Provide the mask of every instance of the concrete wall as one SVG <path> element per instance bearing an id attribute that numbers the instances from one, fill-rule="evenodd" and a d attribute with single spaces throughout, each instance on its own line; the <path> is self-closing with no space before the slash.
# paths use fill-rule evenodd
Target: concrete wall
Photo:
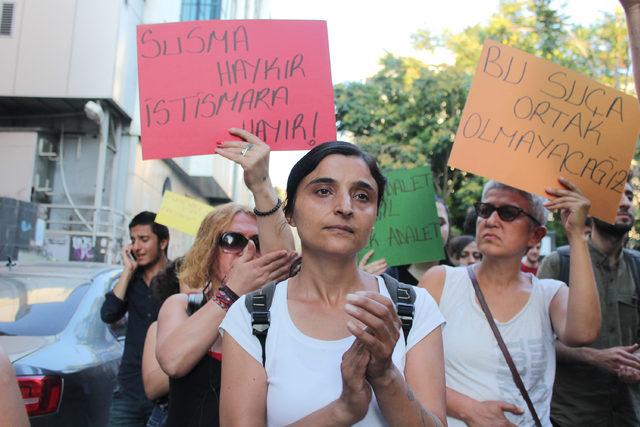
<path id="1" fill-rule="evenodd" d="M 55 204 L 71 204 L 64 192 L 65 183 L 68 191 L 72 196 L 72 200 L 75 205 L 94 205 L 96 178 L 96 171 L 99 143 L 97 135 L 92 134 L 84 135 L 65 135 L 60 149 L 62 158 L 54 165 L 55 169 L 51 202 Z M 109 185 L 110 180 L 105 180 L 105 186 Z M 103 198 L 106 206 L 109 198 Z M 102 193 L 109 194 L 108 190 Z"/>
<path id="2" fill-rule="evenodd" d="M 103 197 L 103 205 L 125 213 L 128 218 L 143 210 L 158 211 L 162 196 L 162 187 L 166 178 L 170 179 L 173 192 L 193 195 L 163 161 L 142 161 L 139 133 L 136 45 L 135 26 L 140 23 L 174 22 L 180 20 L 181 0 L 15 0 L 14 30 L 11 36 L 0 38 L 0 96 L 99 99 L 111 100 L 134 121 L 127 129 L 127 119 L 115 134 L 110 133 L 110 145 L 115 146 L 117 153 L 107 150 Z M 37 132 L 0 132 L 0 179 L 0 195 L 31 201 L 31 189 L 35 172 L 50 179 L 51 192 L 39 195 L 50 202 L 68 205 L 94 205 L 99 144 L 98 130 L 84 118 L 73 119 L 84 124 L 61 138 L 58 131 L 63 120 L 49 118 L 27 125 L 44 129 L 55 146 L 61 140 L 62 162 L 37 157 Z M 213 176 L 228 195 L 235 194 L 235 200 L 252 206 L 252 198 L 242 182 L 242 171 L 228 160 L 215 155 L 183 161 L 186 171 L 195 175 Z M 268 0 L 223 0 L 222 13 L 224 19 L 267 18 Z M 191 245 L 194 238 L 172 230 L 170 257 L 182 255 Z M 69 210 L 53 214 L 61 220 L 68 220 L 75 215 Z"/>
<path id="3" fill-rule="evenodd" d="M 16 1 L 14 7 L 13 28 L 12 35 L 8 36 L 0 36 L 0 58 L 4 58 L 0 62 L 0 88 L 0 95 L 7 95 L 13 93 L 15 83 L 19 49 L 20 35 L 16 28 L 22 28 L 24 6 L 23 8 L 23 1 Z"/>
<path id="4" fill-rule="evenodd" d="M 222 19 L 270 19 L 270 7 L 269 0 L 223 0 L 221 11 Z"/>
<path id="5" fill-rule="evenodd" d="M 141 147 L 137 142 L 137 136 L 123 135 L 117 145 L 119 158 L 115 159 L 112 151 L 107 149 L 107 166 L 104 184 L 103 205 L 124 212 L 127 222 L 138 213 L 145 210 L 157 212 L 161 205 L 163 185 L 166 179 L 170 179 L 172 191 L 193 197 L 192 193 L 163 161 L 143 161 Z M 93 206 L 96 177 L 96 166 L 99 144 L 96 134 L 68 135 L 63 138 L 62 153 L 61 159 L 54 163 L 51 203 L 80 206 Z M 193 242 L 193 237 L 171 229 L 169 252 L 171 258 L 183 255 L 190 247 Z M 77 214 L 70 209 L 53 209 L 50 213 L 50 220 L 78 220 Z M 79 208 L 79 211 L 90 226 L 93 218 L 90 212 Z M 88 227 L 74 226 L 74 230 L 88 231 Z M 70 229 L 66 226 L 53 225 L 51 229 Z M 107 222 L 108 216 L 102 215 L 101 220 Z M 125 232 L 125 243 L 129 239 Z M 98 231 L 109 231 L 103 228 Z M 66 183 L 67 191 L 63 190 Z M 67 192 L 72 198 L 67 198 Z M 122 225 L 126 228 L 127 223 Z"/>
<path id="6" fill-rule="evenodd" d="M 11 58 L 0 62 L 0 96 L 92 98 L 112 99 L 129 117 L 133 116 L 137 86 L 135 25 L 141 22 L 144 0 L 59 0 L 53 1 L 31 0 L 16 0 L 13 35 L 9 37 L 0 37 L 0 58 Z"/>
<path id="7" fill-rule="evenodd" d="M 143 17 L 144 23 L 152 24 L 156 23 L 175 22 L 180 21 L 181 7 L 181 1 L 171 0 L 146 0 L 145 4 Z"/>
<path id="8" fill-rule="evenodd" d="M 212 176 L 229 196 L 234 198 L 236 202 L 251 206 L 254 204 L 252 195 L 243 183 L 242 170 L 229 160 L 217 155 L 208 155 L 180 158 L 174 159 L 186 172 L 194 176 Z M 221 19 L 263 19 L 269 17 L 269 0 L 222 0 Z M 180 20 L 181 4 L 180 0 L 147 0 L 145 5 L 144 22 L 149 23 L 175 22 Z M 139 107 L 137 107 L 131 127 L 131 134 L 140 135 Z"/>
<path id="9" fill-rule="evenodd" d="M 115 53 L 115 60 L 113 76 L 112 94 L 112 98 L 132 119 L 134 112 L 138 92 L 137 79 L 137 45 L 136 26 L 142 23 L 144 8 L 144 0 L 120 0 L 121 2 L 117 42 Z M 96 0 L 87 0 L 93 8 Z"/>
<path id="10" fill-rule="evenodd" d="M 34 165 L 37 149 L 37 132 L 0 132 L 0 157 L 3 167 L 0 167 L 0 196 L 13 198 L 27 202 L 31 201 L 31 189 L 33 185 L 34 169 Z M 20 165 L 20 167 L 7 167 L 10 165 Z"/>
<path id="11" fill-rule="evenodd" d="M 62 0 L 58 2 L 43 2 L 24 0 L 18 3 L 22 6 L 22 13 L 17 13 L 21 18 L 14 34 L 20 39 L 17 48 L 15 75 L 9 76 L 14 82 L 11 92 L 2 95 L 29 96 L 47 96 L 54 97 L 63 96 L 68 90 L 69 74 L 72 52 L 71 48 L 73 36 L 76 2 L 72 0 Z M 4 57 L 5 52 L 0 50 L 0 56 Z"/>
<path id="12" fill-rule="evenodd" d="M 67 133 L 57 136 L 57 145 L 58 157 L 55 162 L 49 162 L 50 173 L 53 177 L 52 184 L 52 191 L 49 195 L 51 204 L 69 206 L 66 208 L 54 208 L 48 212 L 49 230 L 59 230 L 83 232 L 90 232 L 93 228 L 94 212 L 93 207 L 95 203 L 97 161 L 99 148 L 99 138 L 97 133 Z M 103 191 L 102 207 L 113 207 L 110 200 L 113 168 L 106 168 Z M 98 223 L 111 224 L 111 217 L 105 211 L 97 217 Z M 112 150 L 107 149 L 106 156 L 106 165 L 112 164 L 115 155 Z M 107 225 L 98 225 L 95 230 L 99 233 L 109 233 L 112 229 Z M 116 225 L 123 226 L 123 219 L 116 217 Z M 77 224 L 68 224 L 64 221 L 77 221 Z"/>
<path id="13" fill-rule="evenodd" d="M 243 179 L 243 172 L 241 168 L 230 161 L 217 155 L 212 157 L 211 162 L 211 174 L 220 184 L 223 189 L 238 203 L 253 207 L 254 205 L 253 196 L 245 185 Z M 266 19 L 270 18 L 269 5 L 269 0 L 222 0 L 221 15 L 221 19 Z"/>
<path id="14" fill-rule="evenodd" d="M 187 195 L 194 197 L 192 192 L 183 184 L 165 162 L 157 160 L 149 161 L 142 160 L 142 152 L 141 147 L 138 143 L 133 160 L 135 165 L 128 177 L 129 188 L 126 214 L 131 217 L 141 211 L 146 210 L 155 212 L 159 210 L 162 199 L 162 188 L 166 178 L 170 179 L 172 191 L 182 195 Z M 172 229 L 170 231 L 171 236 L 169 250 L 169 255 L 172 259 L 182 255 L 188 250 L 193 242 L 194 237 Z"/>

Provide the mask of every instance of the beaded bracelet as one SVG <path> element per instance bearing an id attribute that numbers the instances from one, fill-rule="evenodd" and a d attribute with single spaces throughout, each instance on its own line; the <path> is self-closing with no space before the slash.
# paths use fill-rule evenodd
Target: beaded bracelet
<path id="1" fill-rule="evenodd" d="M 262 216 L 262 217 L 271 215 L 277 211 L 282 205 L 282 201 L 279 197 L 276 204 L 273 208 L 268 211 L 261 211 L 256 208 L 253 209 L 254 214 L 257 216 Z"/>
<path id="2" fill-rule="evenodd" d="M 226 285 L 222 285 L 215 293 L 212 299 L 216 304 L 224 310 L 227 311 L 235 301 L 239 298 L 237 294 Z"/>
<path id="3" fill-rule="evenodd" d="M 223 282 L 218 290 L 226 294 L 232 301 L 233 302 L 237 301 L 240 297 L 230 288 Z"/>

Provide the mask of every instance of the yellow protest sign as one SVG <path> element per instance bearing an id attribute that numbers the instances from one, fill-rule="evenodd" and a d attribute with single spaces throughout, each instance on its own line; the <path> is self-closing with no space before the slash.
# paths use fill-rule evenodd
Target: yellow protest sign
<path id="1" fill-rule="evenodd" d="M 195 199 L 180 195 L 170 191 L 165 191 L 158 214 L 157 214 L 155 222 L 184 232 L 191 235 L 195 236 L 202 221 L 208 213 L 215 209 L 206 204 Z"/>
<path id="2" fill-rule="evenodd" d="M 630 166 L 640 127 L 640 109 L 637 99 L 599 83 L 568 69 L 488 39 L 484 45 L 456 136 L 449 161 L 450 166 L 492 179 L 546 197 L 545 188 L 560 186 L 556 178 L 563 176 L 579 187 L 592 202 L 591 215 L 613 223 Z"/>

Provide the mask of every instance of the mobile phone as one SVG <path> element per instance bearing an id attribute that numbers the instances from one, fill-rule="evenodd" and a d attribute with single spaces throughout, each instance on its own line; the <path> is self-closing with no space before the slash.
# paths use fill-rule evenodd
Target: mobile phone
<path id="1" fill-rule="evenodd" d="M 134 253 L 130 251 L 127 252 L 127 253 L 130 259 L 135 262 L 136 261 L 137 261 Z"/>

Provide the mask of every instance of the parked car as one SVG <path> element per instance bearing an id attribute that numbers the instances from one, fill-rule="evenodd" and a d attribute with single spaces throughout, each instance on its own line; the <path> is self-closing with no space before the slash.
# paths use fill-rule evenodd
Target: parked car
<path id="1" fill-rule="evenodd" d="M 100 309 L 106 292 L 113 287 L 121 271 L 121 267 L 103 264 L 77 262 L 73 263 L 46 263 L 0 267 L 0 344 L 12 362 L 23 398 L 32 426 L 106 426 L 111 398 L 123 349 L 125 330 L 124 324 L 108 325 L 100 320 Z"/>

